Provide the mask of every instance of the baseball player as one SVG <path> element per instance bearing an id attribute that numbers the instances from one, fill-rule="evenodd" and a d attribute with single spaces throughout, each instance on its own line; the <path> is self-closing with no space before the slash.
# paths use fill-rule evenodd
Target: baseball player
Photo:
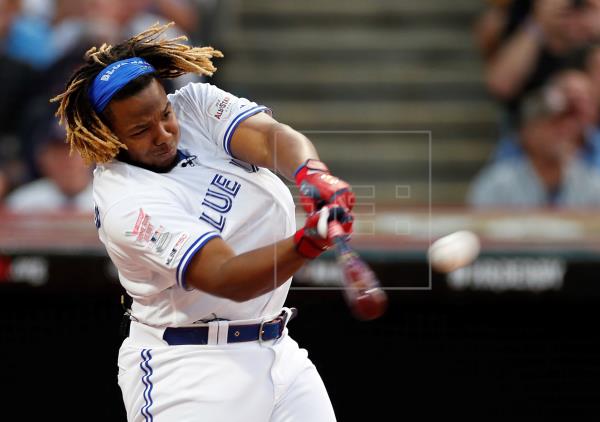
<path id="1" fill-rule="evenodd" d="M 59 102 L 57 114 L 67 130 L 67 142 L 90 163 L 96 163 L 93 187 L 98 234 L 117 269 L 120 281 L 132 299 L 130 330 L 119 351 L 118 378 L 129 421 L 335 421 L 335 416 L 323 382 L 307 355 L 288 335 L 286 326 L 295 311 L 283 306 L 295 271 L 332 245 L 328 227 L 341 223 L 345 235 L 351 235 L 353 195 L 348 184 L 330 175 L 308 138 L 271 118 L 269 109 L 205 83 L 191 83 L 167 96 L 160 81 L 190 72 L 211 76 L 215 69 L 210 59 L 223 56 L 211 47 L 193 48 L 161 37 L 169 25 L 156 25 L 119 45 L 89 49 L 85 64 L 70 78 L 65 92 L 51 100 Z M 268 167 L 297 182 L 307 214 L 305 226 L 296 232 L 294 202 L 284 183 Z"/>

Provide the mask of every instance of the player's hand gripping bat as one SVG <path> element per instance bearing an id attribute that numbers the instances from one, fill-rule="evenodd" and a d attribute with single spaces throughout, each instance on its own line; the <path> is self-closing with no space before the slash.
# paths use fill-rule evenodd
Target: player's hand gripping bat
<path id="1" fill-rule="evenodd" d="M 373 271 L 347 243 L 343 235 L 344 232 L 339 223 L 334 221 L 329 224 L 329 236 L 333 239 L 338 263 L 341 267 L 345 298 L 354 315 L 359 319 L 364 320 L 372 320 L 381 316 L 386 310 L 388 301 L 387 296 L 383 289 L 381 288 L 380 283 Z"/>

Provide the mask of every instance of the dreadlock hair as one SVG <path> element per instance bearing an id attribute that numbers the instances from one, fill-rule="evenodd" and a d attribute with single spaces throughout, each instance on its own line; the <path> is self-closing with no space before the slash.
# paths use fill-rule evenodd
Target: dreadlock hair
<path id="1" fill-rule="evenodd" d="M 210 47 L 190 47 L 179 42 L 188 40 L 184 35 L 173 39 L 158 39 L 174 22 L 163 25 L 156 24 L 137 35 L 115 46 L 104 44 L 98 48 L 94 46 L 86 52 L 84 58 L 86 63 L 72 75 L 64 92 L 49 101 L 60 103 L 55 115 L 59 118 L 60 124 L 65 126 L 67 134 L 66 140 L 72 150 L 76 149 L 87 164 L 108 162 L 114 158 L 121 149 L 127 149 L 126 145 L 122 143 L 107 125 L 105 117 L 96 113 L 88 96 L 88 92 L 96 76 L 107 66 L 114 62 L 133 57 L 143 58 L 155 68 L 156 72 L 141 76 L 133 80 L 112 98 L 123 98 L 134 95 L 150 83 L 155 77 L 170 79 L 189 73 L 211 76 L 216 70 L 211 61 L 212 57 L 224 57 L 221 52 Z"/>

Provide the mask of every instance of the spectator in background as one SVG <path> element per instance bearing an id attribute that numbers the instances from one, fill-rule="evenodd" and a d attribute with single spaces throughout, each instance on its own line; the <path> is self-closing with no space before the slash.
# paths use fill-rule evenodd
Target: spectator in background
<path id="1" fill-rule="evenodd" d="M 174 21 L 178 29 L 168 35 L 181 35 L 187 32 L 193 32 L 198 24 L 199 17 L 196 5 L 190 0 L 130 0 L 126 1 L 114 0 L 86 0 L 86 16 L 89 22 L 104 26 L 106 34 L 114 42 L 118 41 L 124 36 L 128 37 L 142 29 L 159 21 Z"/>
<path id="2" fill-rule="evenodd" d="M 29 15 L 33 15 L 47 19 L 50 19 L 54 13 L 56 0 L 21 0 L 24 13 Z"/>
<path id="3" fill-rule="evenodd" d="M 502 41 L 501 36 L 507 24 L 509 16 L 509 9 L 514 0 L 487 0 L 488 6 L 477 20 L 475 24 L 475 39 L 484 61 L 488 61 L 498 49 Z"/>
<path id="4" fill-rule="evenodd" d="M 582 72 L 570 72 L 566 70 L 552 77 L 546 85 L 528 95 L 526 100 L 520 104 L 521 113 L 530 115 L 534 108 L 542 108 L 560 110 L 570 104 L 576 109 L 581 117 L 581 122 L 585 127 L 584 142 L 580 152 L 581 158 L 589 164 L 600 170 L 600 129 L 598 120 L 594 118 L 595 114 L 595 107 L 600 107 L 600 92 L 596 85 L 600 80 L 592 78 L 593 71 L 581 65 L 575 69 L 585 71 L 588 77 L 580 77 Z M 517 132 L 512 132 L 501 137 L 493 158 L 497 161 L 508 160 L 521 157 L 525 154 Z"/>
<path id="5" fill-rule="evenodd" d="M 589 76 L 591 80 L 592 84 L 592 93 L 596 102 L 600 106 L 600 43 L 596 43 L 598 44 L 591 45 L 587 51 L 584 57 L 584 68 L 586 72 Z M 600 126 L 600 122 L 598 122 L 598 126 Z"/>
<path id="6" fill-rule="evenodd" d="M 0 0 L 0 28 L 7 26 L 5 30 L 4 49 L 10 57 L 23 61 L 40 70 L 47 68 L 84 37 L 90 37 L 116 41 L 158 21 L 173 20 L 179 28 L 178 33 L 182 34 L 186 31 L 195 31 L 199 21 L 198 6 L 190 0 L 45 0 L 46 8 L 41 3 L 24 0 Z M 10 16 L 10 23 L 6 25 L 4 14 Z"/>
<path id="7" fill-rule="evenodd" d="M 196 30 L 199 17 L 197 0 L 0 0 L 0 81 L 2 88 L 0 99 L 0 201 L 13 189 L 40 176 L 38 172 L 37 160 L 32 160 L 35 143 L 37 121 L 44 121 L 48 110 L 48 99 L 62 91 L 65 82 L 72 73 L 90 44 L 98 44 L 97 40 L 120 40 L 157 21 L 174 20 L 180 27 L 188 31 Z M 167 88 L 170 93 L 189 80 L 168 81 Z M 180 29 L 169 36 L 184 35 Z M 196 80 L 200 78 L 187 76 Z"/>
<path id="8" fill-rule="evenodd" d="M 87 40 L 87 44 L 95 44 L 94 39 L 100 39 L 104 42 L 115 43 L 141 32 L 157 22 L 165 23 L 169 21 L 175 21 L 175 27 L 170 28 L 166 34 L 170 38 L 189 35 L 182 28 L 196 29 L 199 18 L 197 6 L 190 0 L 130 0 L 126 1 L 114 0 L 84 0 L 85 5 L 83 14 L 85 23 L 85 32 L 94 36 Z M 202 79 L 195 75 L 186 75 L 181 78 L 168 81 L 165 87 L 168 94 L 190 82 L 197 82 Z M 62 37 L 68 40 L 72 37 Z"/>
<path id="9" fill-rule="evenodd" d="M 552 77 L 550 82 L 543 88 L 529 95 L 529 99 L 535 98 L 538 105 L 545 102 L 548 107 L 554 102 L 554 107 L 561 107 L 555 102 L 566 102 L 565 98 L 570 98 L 574 103 L 583 107 L 590 102 L 584 98 L 591 95 L 592 101 L 600 108 L 600 43 L 596 42 L 587 46 L 573 55 L 572 63 L 574 67 L 587 73 L 591 84 L 582 82 L 577 78 L 560 78 Z M 582 158 L 591 165 L 600 170 L 600 120 L 593 121 L 586 119 L 588 123 L 585 133 L 585 142 L 581 151 Z M 501 137 L 493 158 L 498 161 L 515 158 L 524 155 L 522 146 L 518 141 L 518 134 L 510 133 Z M 589 116 L 589 112 L 582 110 L 583 114 Z"/>
<path id="10" fill-rule="evenodd" d="M 26 167 L 20 158 L 22 151 L 19 135 L 19 125 L 22 114 L 29 99 L 36 91 L 37 82 L 39 75 L 29 64 L 11 55 L 7 48 L 7 39 L 15 21 L 21 12 L 21 0 L 0 0 L 0 83 L 2 87 L 0 98 L 0 200 L 15 186 L 23 182 L 26 178 Z"/>
<path id="11" fill-rule="evenodd" d="M 488 11 L 480 20 L 476 30 L 486 63 L 486 82 L 491 93 L 505 104 L 508 120 L 502 129 L 509 129 L 513 127 L 520 100 L 529 93 L 541 87 L 555 74 L 569 65 L 573 52 L 600 37 L 600 0 L 515 0 L 505 9 L 494 9 L 495 18 Z"/>
<path id="12" fill-rule="evenodd" d="M 35 150 L 37 163 L 42 178 L 19 187 L 6 198 L 5 206 L 9 209 L 16 212 L 37 212 L 70 210 L 84 212 L 93 212 L 93 206 L 91 169 L 85 165 L 79 154 L 69 155 L 69 145 L 65 142 L 66 134 L 63 128 L 53 119 L 49 127 L 40 132 Z"/>
<path id="13" fill-rule="evenodd" d="M 39 70 L 43 70 L 52 62 L 54 54 L 51 41 L 51 27 L 49 22 L 41 16 L 26 14 L 23 8 L 22 0 L 0 0 L 0 31 L 3 31 L 2 48 L 6 55 L 12 59 L 24 62 Z"/>
<path id="14" fill-rule="evenodd" d="M 191 34 L 195 32 L 199 23 L 200 17 L 199 18 L 198 0 L 154 0 L 152 8 L 150 10 L 154 9 L 155 12 L 170 21 L 174 21 L 177 26 L 183 31 L 189 34 Z"/>
<path id="15" fill-rule="evenodd" d="M 554 85 L 554 99 L 549 102 L 539 102 L 540 95 L 533 95 L 528 97 L 521 110 L 521 124 L 519 130 L 519 140 L 525 154 L 519 157 L 494 163 L 483 169 L 474 182 L 469 193 L 468 202 L 474 207 L 562 207 L 567 208 L 600 206 L 600 171 L 583 158 L 586 128 L 598 118 L 598 106 L 591 95 L 591 81 L 585 73 L 573 70 L 560 75 Z"/>

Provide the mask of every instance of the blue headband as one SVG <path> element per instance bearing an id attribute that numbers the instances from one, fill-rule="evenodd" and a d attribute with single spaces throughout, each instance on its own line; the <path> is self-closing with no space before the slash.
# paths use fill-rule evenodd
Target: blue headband
<path id="1" fill-rule="evenodd" d="M 118 61 L 111 64 L 102 70 L 95 78 L 89 91 L 89 97 L 92 103 L 94 110 L 98 113 L 102 112 L 115 94 L 132 80 L 142 75 L 155 72 L 155 68 L 143 59 L 136 57 L 127 59 Z"/>

